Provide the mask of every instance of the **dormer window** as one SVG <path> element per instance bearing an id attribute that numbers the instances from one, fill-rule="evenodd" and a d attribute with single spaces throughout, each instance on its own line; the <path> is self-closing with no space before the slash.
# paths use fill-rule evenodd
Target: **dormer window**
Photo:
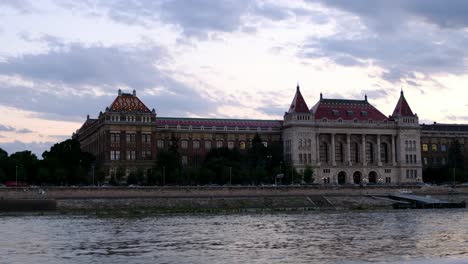
<path id="1" fill-rule="evenodd" d="M 367 117 L 368 116 L 368 112 L 366 111 L 361 111 L 361 116 L 363 117 Z"/>
<path id="2" fill-rule="evenodd" d="M 348 110 L 347 113 L 348 116 L 354 116 L 354 112 L 350 110 Z"/>
<path id="3" fill-rule="evenodd" d="M 332 114 L 335 116 L 339 116 L 340 112 L 339 114 L 339 110 L 332 110 Z"/>
<path id="4" fill-rule="evenodd" d="M 328 121 L 326 120 L 328 119 L 324 118 L 323 117 L 322 122 L 326 123 Z"/>
<path id="5" fill-rule="evenodd" d="M 340 123 L 344 122 L 343 121 L 340 117 L 337 121 Z"/>

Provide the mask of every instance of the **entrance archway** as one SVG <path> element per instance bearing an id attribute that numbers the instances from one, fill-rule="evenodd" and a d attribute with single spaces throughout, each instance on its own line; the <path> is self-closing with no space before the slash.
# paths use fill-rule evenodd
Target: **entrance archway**
<path id="1" fill-rule="evenodd" d="M 362 176 L 360 172 L 359 171 L 355 171 L 357 172 L 354 172 L 353 176 L 353 180 L 354 184 L 360 184 L 362 179 Z"/>
<path id="2" fill-rule="evenodd" d="M 371 171 L 373 172 L 370 172 L 368 176 L 369 184 L 376 184 L 377 182 L 377 173 L 375 171 Z"/>
<path id="3" fill-rule="evenodd" d="M 338 173 L 338 184 L 342 185 L 346 183 L 346 173 L 343 171 L 342 171 Z"/>

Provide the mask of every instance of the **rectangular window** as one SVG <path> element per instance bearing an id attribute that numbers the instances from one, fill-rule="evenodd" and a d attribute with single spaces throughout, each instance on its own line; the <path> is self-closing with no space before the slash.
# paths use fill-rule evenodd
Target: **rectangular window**
<path id="1" fill-rule="evenodd" d="M 413 163 L 417 163 L 417 160 L 416 155 L 413 155 Z"/>
<path id="2" fill-rule="evenodd" d="M 423 152 L 427 152 L 428 150 L 428 144 L 422 144 L 422 148 Z"/>
<path id="3" fill-rule="evenodd" d="M 129 143 L 135 143 L 136 141 L 136 134 L 132 133 L 133 134 L 126 134 L 126 142 Z"/>
<path id="4" fill-rule="evenodd" d="M 142 152 L 142 158 L 146 160 L 150 160 L 152 158 L 151 155 L 151 151 L 147 150 L 143 151 Z"/>
<path id="5" fill-rule="evenodd" d="M 136 158 L 136 151 L 132 150 L 133 151 L 127 151 L 127 160 L 135 160 Z"/>
<path id="6" fill-rule="evenodd" d="M 151 143 L 151 134 L 142 134 L 142 142 L 145 143 Z"/>
<path id="7" fill-rule="evenodd" d="M 216 144 L 217 149 L 218 148 L 222 148 L 223 146 L 223 141 L 217 141 Z"/>
<path id="8" fill-rule="evenodd" d="M 299 163 L 303 163 L 302 153 L 299 153 Z"/>
<path id="9" fill-rule="evenodd" d="M 188 157 L 186 156 L 182 156 L 181 163 L 182 161 L 182 165 L 186 166 L 188 163 Z"/>
<path id="10" fill-rule="evenodd" d="M 164 147 L 164 140 L 157 140 L 157 148 L 159 149 L 163 149 Z"/>
<path id="11" fill-rule="evenodd" d="M 424 165 L 427 165 L 428 163 L 427 157 L 424 157 L 423 161 L 424 159 Z"/>
<path id="12" fill-rule="evenodd" d="M 447 150 L 447 145 L 446 144 L 442 144 L 441 146 L 441 150 L 442 152 L 446 152 Z"/>
<path id="13" fill-rule="evenodd" d="M 386 177 L 386 183 L 391 183 L 391 177 Z"/>
<path id="14" fill-rule="evenodd" d="M 181 140 L 181 148 L 183 149 L 187 149 L 188 147 L 188 141 L 187 140 L 183 140 L 182 142 Z"/>
<path id="15" fill-rule="evenodd" d="M 193 146 L 193 149 L 199 149 L 200 147 L 200 142 L 198 141 L 194 141 L 192 142 Z"/>
<path id="16" fill-rule="evenodd" d="M 407 153 L 405 157 L 406 157 L 406 163 L 409 163 L 409 155 Z"/>
<path id="17" fill-rule="evenodd" d="M 111 143 L 120 143 L 120 133 L 111 133 Z"/>
<path id="18" fill-rule="evenodd" d="M 111 154 L 110 159 L 113 160 L 120 160 L 120 151 L 111 151 Z"/>
<path id="19" fill-rule="evenodd" d="M 437 151 L 437 144 L 432 144 L 431 149 L 433 151 Z"/>

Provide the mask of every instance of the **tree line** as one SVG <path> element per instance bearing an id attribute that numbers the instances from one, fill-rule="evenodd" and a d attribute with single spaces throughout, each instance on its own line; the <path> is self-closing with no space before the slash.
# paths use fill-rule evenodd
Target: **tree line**
<path id="1" fill-rule="evenodd" d="M 15 183 L 33 185 L 66 185 L 91 184 L 92 180 L 89 172 L 96 159 L 92 154 L 81 151 L 79 142 L 75 140 L 69 139 L 51 146 L 49 151 L 43 152 L 41 161 L 35 154 L 30 151 L 20 151 L 10 155 L 4 150 L 0 148 L 0 183 L 9 181 Z"/>

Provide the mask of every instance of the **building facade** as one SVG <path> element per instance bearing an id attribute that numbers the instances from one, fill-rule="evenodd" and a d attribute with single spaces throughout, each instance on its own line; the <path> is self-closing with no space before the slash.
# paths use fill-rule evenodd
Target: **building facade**
<path id="1" fill-rule="evenodd" d="M 450 147 L 457 141 L 459 145 L 458 146 L 463 157 L 468 157 L 468 151 L 465 147 L 468 142 L 468 125 L 454 124 L 441 124 L 436 123 L 428 125 L 425 124 L 421 125 L 421 143 L 422 161 L 423 169 L 432 168 L 441 168 L 449 166 L 449 155 Z M 468 159 L 463 159 L 463 165 L 460 167 L 468 168 Z"/>
<path id="2" fill-rule="evenodd" d="M 284 160 L 302 173 L 309 165 L 314 171 L 315 182 L 342 184 L 389 184 L 417 182 L 422 180 L 421 149 L 421 128 L 418 122 L 418 116 L 412 112 L 402 92 L 393 114 L 387 117 L 368 102 L 367 96 L 362 100 L 327 99 L 320 95 L 320 100 L 310 109 L 306 103 L 298 85 L 292 104 L 282 120 L 223 119 L 158 117 L 154 109 L 150 110 L 136 95 L 134 90 L 132 94 L 119 92 L 117 97 L 111 105 L 95 119 L 88 118 L 79 130 L 72 137 L 80 141 L 83 150 L 94 154 L 108 177 L 122 167 L 127 175 L 136 170 L 142 170 L 146 172 L 152 168 L 157 160 L 158 151 L 168 149 L 171 144 L 177 144 L 183 166 L 198 167 L 210 149 L 223 147 L 236 148 L 242 151 L 248 149 L 254 136 L 258 134 L 265 145 L 276 143 L 283 144 Z"/>
<path id="3" fill-rule="evenodd" d="M 285 113 L 282 133 L 285 159 L 290 162 L 301 172 L 308 166 L 314 168 L 316 182 L 342 184 L 357 184 L 363 183 L 378 184 L 409 183 L 421 181 L 422 175 L 420 149 L 420 137 L 421 129 L 418 122 L 418 116 L 412 112 L 402 92 L 399 100 L 392 115 L 387 117 L 369 103 L 366 96 L 364 100 L 324 99 L 320 94 L 320 99 L 313 107 L 309 109 L 298 86 L 289 110 Z"/>

